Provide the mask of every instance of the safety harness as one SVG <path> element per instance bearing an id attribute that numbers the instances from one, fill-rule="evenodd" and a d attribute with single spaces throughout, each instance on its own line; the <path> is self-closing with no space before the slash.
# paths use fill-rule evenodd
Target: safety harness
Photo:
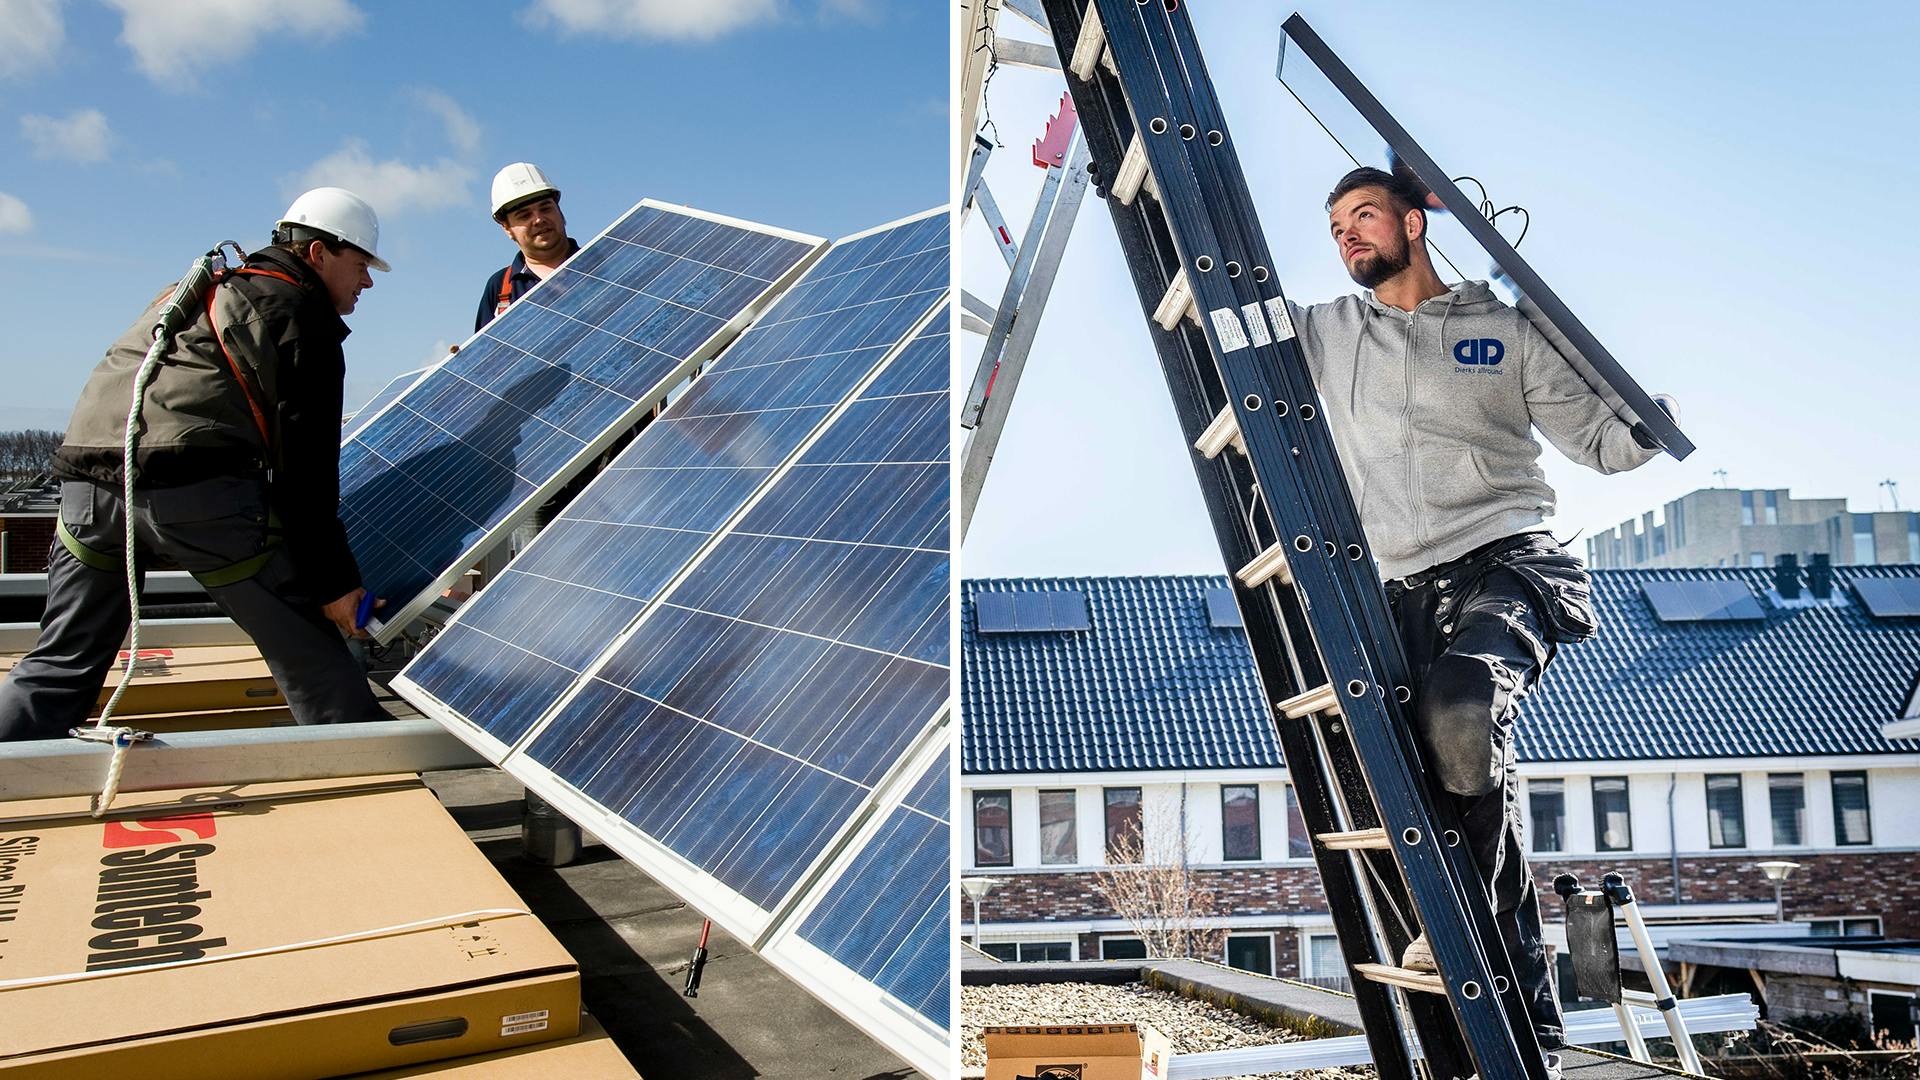
<path id="1" fill-rule="evenodd" d="M 196 260 L 161 307 L 153 331 L 153 342 L 135 372 L 123 441 L 123 558 L 117 559 L 82 544 L 66 527 L 63 514 L 55 529 L 61 544 L 83 565 L 105 572 L 125 571 L 130 619 L 127 657 L 120 680 L 94 725 L 71 730 L 74 737 L 109 744 L 113 750 L 103 788 L 94 805 L 92 815 L 99 818 L 107 812 L 119 786 L 127 751 L 136 743 L 152 739 L 152 732 L 107 723 L 135 675 L 140 651 L 140 625 L 136 539 L 133 508 L 136 473 L 136 441 L 146 386 L 177 334 L 192 322 L 196 308 L 203 303 L 211 332 L 248 405 L 270 458 L 273 442 L 265 414 L 250 385 L 222 337 L 214 308 L 217 287 L 240 275 L 274 277 L 303 288 L 307 287 L 283 272 L 243 266 L 229 271 L 224 250 L 231 247 L 243 264 L 247 254 L 230 239 Z M 265 548 L 258 554 L 212 570 L 192 573 L 197 582 L 209 589 L 235 584 L 255 576 L 274 557 L 281 542 L 280 521 L 269 509 Z"/>
<path id="2" fill-rule="evenodd" d="M 513 301 L 513 271 L 511 262 L 503 271 L 494 314 L 496 318 L 503 314 L 511 305 Z"/>

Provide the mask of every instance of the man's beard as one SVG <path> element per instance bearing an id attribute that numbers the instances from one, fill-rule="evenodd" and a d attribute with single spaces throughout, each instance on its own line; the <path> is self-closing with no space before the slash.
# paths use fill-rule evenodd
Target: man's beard
<path id="1" fill-rule="evenodd" d="M 1352 279 L 1363 288 L 1374 289 L 1410 267 L 1410 243 L 1402 236 L 1396 250 L 1389 251 L 1376 248 L 1374 254 L 1362 258 L 1351 265 L 1349 272 Z"/>

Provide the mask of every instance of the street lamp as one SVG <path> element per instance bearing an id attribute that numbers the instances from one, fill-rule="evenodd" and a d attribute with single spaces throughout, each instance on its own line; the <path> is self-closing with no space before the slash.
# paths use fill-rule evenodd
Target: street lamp
<path id="1" fill-rule="evenodd" d="M 977 950 L 980 946 L 980 902 L 999 882 L 999 878 L 971 876 L 961 878 L 960 886 L 964 894 L 972 901 L 974 930 L 972 943 Z"/>
<path id="2" fill-rule="evenodd" d="M 1786 881 L 1802 864 L 1789 861 L 1761 861 L 1757 865 L 1773 884 L 1776 902 L 1776 921 L 1781 924 L 1785 924 L 1784 911 L 1783 888 Z"/>

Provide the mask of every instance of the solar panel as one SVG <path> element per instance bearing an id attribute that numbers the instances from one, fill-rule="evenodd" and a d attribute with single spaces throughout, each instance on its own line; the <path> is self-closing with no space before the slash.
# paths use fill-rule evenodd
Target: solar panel
<path id="1" fill-rule="evenodd" d="M 1920 616 L 1920 578 L 1857 578 L 1854 582 L 1855 591 L 1874 617 L 1888 618 Z"/>
<path id="2" fill-rule="evenodd" d="M 894 879 L 877 897 L 912 908 L 925 890 L 912 874 L 933 872 L 945 897 L 946 841 L 936 871 L 927 872 L 928 815 L 907 793 L 936 759 L 944 767 L 949 660 L 947 224 L 941 210 L 839 242 L 428 646 L 394 687 L 745 942 L 789 942 L 771 961 L 923 1070 L 943 1069 L 949 1024 L 944 947 L 881 957 L 826 929 L 809 938 L 797 913 L 833 908 L 833 882 L 872 887 L 878 868 L 860 869 L 863 853 L 876 842 Z M 830 958 L 802 971 L 793 956 Z"/>
<path id="3" fill-rule="evenodd" d="M 1664 622 L 1693 621 L 1734 621 L 1766 618 L 1765 613 L 1749 586 L 1742 581 L 1712 579 L 1708 580 L 1650 581 L 1642 584 L 1643 593 L 1658 619 Z"/>
<path id="4" fill-rule="evenodd" d="M 342 442 L 340 515 L 369 590 L 388 600 L 387 614 L 369 628 L 377 639 L 387 640 L 514 526 L 664 397 L 667 390 L 731 341 L 752 314 L 763 308 L 822 246 L 820 239 L 645 200 L 576 253 L 568 262 Z"/>
<path id="5" fill-rule="evenodd" d="M 1210 624 L 1216 628 L 1237 628 L 1244 627 L 1244 621 L 1232 589 L 1224 587 L 1211 587 L 1206 590 L 1206 604 L 1208 609 Z"/>
<path id="6" fill-rule="evenodd" d="M 352 438 L 387 405 L 398 398 L 430 368 L 423 367 L 401 373 L 384 385 L 364 404 L 347 417 L 343 425 L 343 440 Z"/>
<path id="7" fill-rule="evenodd" d="M 975 596 L 975 617 L 977 630 L 982 633 L 1024 633 L 1091 629 L 1090 615 L 1085 594 L 1078 590 L 1036 590 L 980 593 Z"/>
<path id="8" fill-rule="evenodd" d="M 944 224 L 924 216 L 880 232 L 840 241 L 682 396 L 568 506 L 513 563 L 448 625 L 408 671 L 409 678 L 465 720 L 482 728 L 503 748 L 518 741 L 792 454 L 825 417 L 944 296 L 947 270 Z M 914 354 L 923 357 L 938 344 L 921 343 Z"/>

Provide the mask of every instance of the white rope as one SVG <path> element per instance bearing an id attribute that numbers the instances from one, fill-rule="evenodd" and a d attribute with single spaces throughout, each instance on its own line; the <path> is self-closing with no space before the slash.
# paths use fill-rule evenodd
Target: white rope
<path id="1" fill-rule="evenodd" d="M 111 743 L 113 749 L 103 787 L 91 813 L 97 818 L 105 814 L 117 793 L 128 751 L 135 743 L 151 737 L 149 733 L 109 725 L 109 721 L 136 674 L 140 648 L 140 616 L 134 515 L 135 457 L 137 432 L 146 386 L 173 334 L 171 330 L 201 294 L 197 279 L 205 277 L 205 288 L 212 288 L 214 267 L 211 255 L 196 260 L 162 308 L 153 332 L 153 341 L 135 374 L 123 436 L 123 552 L 130 620 L 127 656 L 120 680 L 91 730 L 73 732 L 78 736 Z"/>
<path id="2" fill-rule="evenodd" d="M 514 908 L 493 908 L 476 910 L 300 942 L 156 964 L 0 980 L 0 992 L 72 983 L 119 976 L 216 963 L 397 936 L 423 929 L 449 928 L 469 923 L 518 916 L 534 917 L 529 910 Z"/>

